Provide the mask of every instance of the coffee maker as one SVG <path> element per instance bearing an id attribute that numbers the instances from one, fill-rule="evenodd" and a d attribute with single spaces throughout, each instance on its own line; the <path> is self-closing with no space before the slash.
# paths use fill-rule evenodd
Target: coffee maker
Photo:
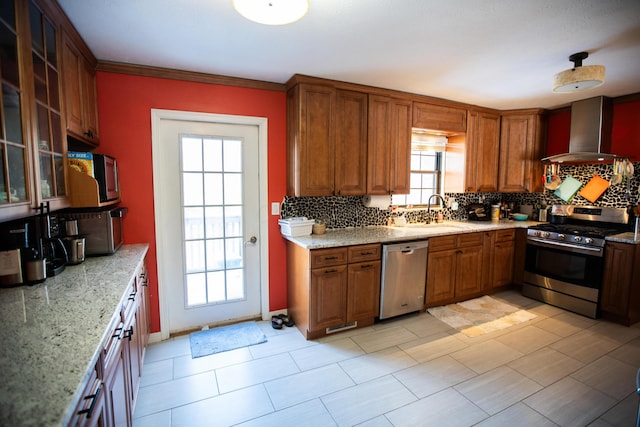
<path id="1" fill-rule="evenodd" d="M 35 226 L 33 218 L 0 224 L 0 286 L 16 286 L 24 284 L 35 284 L 43 282 L 46 278 L 46 262 L 39 249 L 39 239 L 35 235 Z"/>
<path id="2" fill-rule="evenodd" d="M 47 277 L 51 277 L 59 274 L 63 272 L 68 261 L 68 257 L 66 249 L 62 241 L 61 236 L 62 236 L 57 216 L 50 214 L 48 201 L 46 205 L 40 204 L 40 213 L 36 217 L 37 234 L 39 237 L 39 252 L 45 261 Z"/>

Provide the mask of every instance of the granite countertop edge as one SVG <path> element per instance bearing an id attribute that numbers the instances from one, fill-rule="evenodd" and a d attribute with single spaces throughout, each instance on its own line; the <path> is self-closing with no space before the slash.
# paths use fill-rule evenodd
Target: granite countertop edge
<path id="1" fill-rule="evenodd" d="M 319 235 L 313 234 L 305 236 L 282 236 L 287 240 L 306 249 L 319 249 L 364 244 L 401 242 L 415 240 L 426 239 L 439 236 L 517 228 L 527 228 L 541 223 L 537 221 L 525 221 L 501 220 L 480 222 L 470 221 L 448 221 L 438 224 L 410 224 L 404 227 L 394 226 L 381 226 L 355 227 L 336 229 L 330 229 L 324 234 Z"/>
<path id="2" fill-rule="evenodd" d="M 543 223 L 536 221 L 525 221 L 502 220 L 498 221 L 477 222 L 473 221 L 446 221 L 440 224 L 423 225 L 419 224 L 410 224 L 404 227 L 394 226 L 381 226 L 353 227 L 327 230 L 324 234 L 318 235 L 314 234 L 303 236 L 281 236 L 285 239 L 306 249 L 321 249 L 355 245 L 379 243 L 390 243 L 424 239 L 446 235 L 479 232 L 515 228 L 526 228 Z M 640 244 L 640 235 L 635 236 L 633 232 L 626 232 L 606 237 L 606 241 L 634 244 Z"/>
<path id="3" fill-rule="evenodd" d="M 0 289 L 0 320 L 3 324 L 0 336 L 4 343 L 0 351 L 0 359 L 3 368 L 0 378 L 0 425 L 68 425 L 98 360 L 103 346 L 110 337 L 109 327 L 120 313 L 120 307 L 127 297 L 127 290 L 149 249 L 149 244 L 123 245 L 114 255 L 87 258 L 83 263 L 67 267 L 61 274 L 48 278 L 45 282 L 35 285 Z"/>

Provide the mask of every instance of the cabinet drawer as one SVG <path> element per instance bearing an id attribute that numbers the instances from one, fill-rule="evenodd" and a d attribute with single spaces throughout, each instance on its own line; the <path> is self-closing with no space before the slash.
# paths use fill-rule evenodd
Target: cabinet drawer
<path id="1" fill-rule="evenodd" d="M 351 263 L 366 261 L 377 260 L 381 259 L 381 244 L 372 244 L 370 245 L 363 245 L 353 246 L 348 248 L 348 262 Z"/>
<path id="2" fill-rule="evenodd" d="M 463 234 L 457 235 L 458 239 L 458 246 L 462 247 L 469 246 L 483 245 L 483 233 L 469 233 L 467 234 Z"/>
<path id="3" fill-rule="evenodd" d="M 429 239 L 429 251 L 432 252 L 434 251 L 449 250 L 457 247 L 458 235 L 449 235 L 445 236 L 441 236 L 432 238 Z"/>
<path id="4" fill-rule="evenodd" d="M 332 248 L 330 249 L 320 249 L 311 251 L 311 268 L 319 268 L 327 266 L 332 266 L 334 265 L 347 264 L 348 254 L 347 248 Z"/>
<path id="5" fill-rule="evenodd" d="M 496 242 L 507 241 L 509 241 L 514 240 L 515 236 L 515 229 L 508 229 L 504 230 L 499 230 L 495 232 L 496 240 Z"/>

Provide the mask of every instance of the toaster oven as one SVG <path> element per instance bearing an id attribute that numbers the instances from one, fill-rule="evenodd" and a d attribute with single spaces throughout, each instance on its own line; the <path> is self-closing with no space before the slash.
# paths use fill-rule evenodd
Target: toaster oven
<path id="1" fill-rule="evenodd" d="M 115 253 L 123 243 L 123 220 L 128 208 L 123 207 L 112 208 L 78 209 L 64 213 L 64 217 L 71 219 L 76 219 L 78 223 L 78 231 L 81 236 L 85 238 L 85 255 L 90 256 L 103 255 L 107 255 Z"/>

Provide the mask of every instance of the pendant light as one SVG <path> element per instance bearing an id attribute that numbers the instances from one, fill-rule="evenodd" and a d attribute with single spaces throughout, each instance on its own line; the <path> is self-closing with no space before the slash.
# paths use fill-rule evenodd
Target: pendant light
<path id="1" fill-rule="evenodd" d="M 270 25 L 283 25 L 292 23 L 297 21 L 306 15 L 309 5 L 309 0 L 233 0 L 233 5 L 237 12 L 244 17 L 250 20 L 261 24 Z"/>
<path id="2" fill-rule="evenodd" d="M 574 92 L 599 86 L 604 82 L 605 74 L 605 67 L 600 65 L 582 66 L 582 61 L 588 57 L 588 52 L 580 52 L 569 56 L 569 60 L 574 63 L 574 67 L 563 71 L 555 75 L 553 85 L 553 92 Z"/>

